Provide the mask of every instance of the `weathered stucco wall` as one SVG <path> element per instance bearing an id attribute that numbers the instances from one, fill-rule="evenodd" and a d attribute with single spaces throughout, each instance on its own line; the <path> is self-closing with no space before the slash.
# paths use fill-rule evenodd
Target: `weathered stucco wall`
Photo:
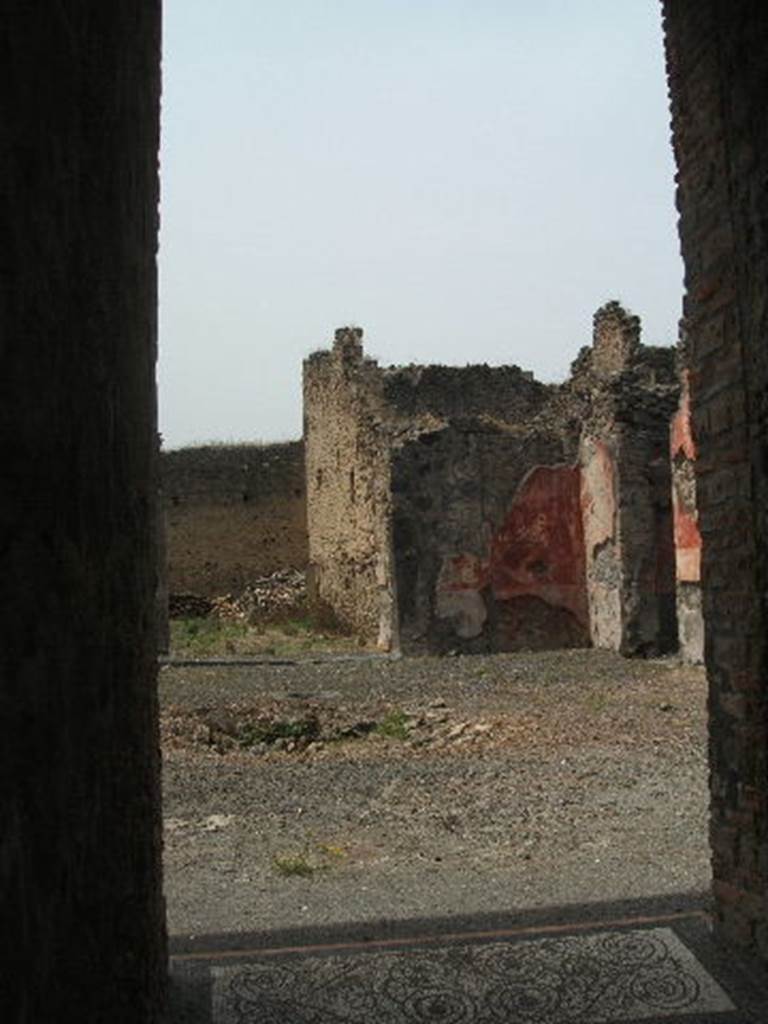
<path id="1" fill-rule="evenodd" d="M 675 580 L 668 425 L 679 391 L 673 351 L 641 345 L 639 320 L 613 301 L 596 312 L 592 345 L 582 350 L 565 385 L 543 385 L 516 367 L 411 367 L 382 369 L 362 355 L 362 332 L 339 331 L 333 351 L 313 355 L 305 367 L 310 551 L 320 595 L 360 632 L 373 639 L 375 594 L 385 589 L 405 650 L 508 650 L 590 643 L 636 655 L 671 650 L 676 644 Z M 373 501 L 358 499 L 359 481 L 364 478 Z"/>
<path id="2" fill-rule="evenodd" d="M 407 649 L 495 649 L 502 640 L 508 650 L 523 644 L 524 629 L 514 641 L 510 624 L 502 625 L 500 605 L 491 588 L 485 596 L 470 595 L 450 581 L 456 559 L 479 559 L 488 567 L 493 536 L 506 521 L 520 480 L 538 464 L 563 462 L 568 430 L 532 429 L 530 424 L 559 392 L 557 387 L 543 385 L 516 367 L 380 367 L 362 355 L 362 330 L 340 329 L 332 351 L 316 353 L 305 364 L 305 423 L 310 560 L 317 596 L 334 608 L 340 619 L 368 639 L 390 646 L 401 633 Z M 514 595 L 519 612 L 525 595 Z M 538 605 L 531 614 L 542 620 Z"/>
<path id="3" fill-rule="evenodd" d="M 591 639 L 594 646 L 605 649 L 620 650 L 622 642 L 621 580 L 622 572 L 618 530 L 615 457 L 613 452 L 603 440 L 584 434 L 580 448 L 581 478 L 580 499 L 585 547 L 585 567 Z"/>
<path id="4" fill-rule="evenodd" d="M 558 464 L 544 465 L 539 462 L 525 477 L 517 491 L 506 517 L 492 539 L 490 563 L 490 584 L 495 610 L 495 650 L 506 650 L 580 646 L 589 645 L 589 621 L 585 575 L 584 541 L 580 505 L 580 474 L 578 466 Z"/>
<path id="5" fill-rule="evenodd" d="M 310 599 L 331 607 L 341 623 L 367 641 L 388 649 L 396 643 L 395 600 L 391 566 L 389 450 L 382 428 L 381 380 L 375 363 L 363 357 L 361 329 L 344 327 L 336 332 L 333 350 L 316 352 L 304 362 L 304 399 L 307 506 L 309 537 Z"/>
<path id="6" fill-rule="evenodd" d="M 0 297 L 0 655 L 2 838 L 0 861 L 0 918 L 3 922 L 2 1019 L 15 1024 L 78 1021 L 130 1024 L 161 1021 L 166 969 L 162 875 L 154 599 L 156 587 L 156 436 L 155 395 L 160 6 L 155 0 L 83 0 L 75 4 L 5 4 L 0 42 L 3 113 L 3 186 L 0 192 L 3 274 Z"/>
<path id="7" fill-rule="evenodd" d="M 161 453 L 161 470 L 166 520 L 168 587 L 171 593 L 188 592 L 208 596 L 239 593 L 255 578 L 282 568 L 305 568 L 308 558 L 303 441 L 268 445 L 211 445 Z"/>
<path id="8" fill-rule="evenodd" d="M 676 572 L 677 611 L 679 634 L 679 648 L 681 656 L 690 663 L 701 663 L 704 656 L 704 627 L 702 610 L 700 578 L 701 566 L 701 535 L 699 529 L 695 474 L 696 449 L 692 434 L 690 399 L 689 371 L 684 369 L 680 406 L 672 421 L 670 429 L 670 443 Z"/>
<path id="9" fill-rule="evenodd" d="M 587 396 L 579 455 L 582 468 L 581 500 L 586 544 L 586 566 L 592 640 L 596 646 L 618 650 L 627 655 L 644 655 L 674 650 L 677 644 L 674 544 L 668 440 L 670 419 L 678 401 L 679 389 L 673 349 L 642 346 L 640 342 L 640 321 L 612 301 L 595 313 L 592 348 L 583 350 L 573 366 L 572 388 Z"/>
<path id="10" fill-rule="evenodd" d="M 394 545 L 401 640 L 405 650 L 510 650 L 586 643 L 583 555 L 579 517 L 570 518 L 576 472 L 561 464 L 565 455 L 563 441 L 558 435 L 508 427 L 503 429 L 472 421 L 460 421 L 416 437 L 393 451 Z"/>
<path id="11" fill-rule="evenodd" d="M 713 869 L 717 926 L 725 937 L 768 956 L 768 723 L 765 712 L 768 695 L 768 468 L 765 439 L 768 435 L 768 202 L 768 120 L 765 116 L 765 96 L 768 89 L 768 25 L 763 4 L 667 0 L 664 5 L 682 249 L 686 268 L 684 319 L 690 354 L 693 435 L 697 443 L 696 480 L 702 547 L 701 569 L 706 630 L 705 649 L 709 683 Z"/>

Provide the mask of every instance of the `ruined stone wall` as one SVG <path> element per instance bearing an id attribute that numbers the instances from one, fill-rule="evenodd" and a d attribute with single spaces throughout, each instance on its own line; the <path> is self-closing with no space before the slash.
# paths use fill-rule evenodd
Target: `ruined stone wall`
<path id="1" fill-rule="evenodd" d="M 160 64 L 160 4 L 154 0 L 83 0 L 75 4 L 4 4 L 0 38 L 0 75 L 4 105 L 0 222 L 3 268 L 0 308 L 0 656 L 2 831 L 0 910 L 5 932 L 0 1002 L 3 1020 L 20 1024 L 73 1021 L 160 1022 L 166 977 L 156 685 L 156 418 L 155 414 L 156 278 Z"/>
<path id="2" fill-rule="evenodd" d="M 531 373 L 514 366 L 490 367 L 486 365 L 470 365 L 463 367 L 428 365 L 424 366 L 388 367 L 382 371 L 382 390 L 385 406 L 391 416 L 409 422 L 429 414 L 445 421 L 464 418 L 479 417 L 503 423 L 522 423 L 539 413 L 555 388 L 536 381 Z"/>
<path id="3" fill-rule="evenodd" d="M 385 416 L 381 396 L 381 376 L 376 363 L 363 357 L 361 329 L 345 328 L 337 330 L 333 350 L 316 352 L 304 362 L 304 400 L 307 507 L 309 535 L 310 598 L 330 607 L 342 624 L 368 642 L 387 649 L 396 644 L 395 602 L 391 555 L 391 496 L 389 470 L 389 438 L 384 425 Z"/>
<path id="4" fill-rule="evenodd" d="M 593 333 L 593 342 L 591 352 L 591 370 L 595 377 L 604 380 L 624 372 L 634 365 L 640 352 L 640 321 L 638 317 L 628 314 L 615 299 L 599 309 L 594 316 Z"/>
<path id="5" fill-rule="evenodd" d="M 518 368 L 380 367 L 363 357 L 361 333 L 338 331 L 333 351 L 311 356 L 305 371 L 310 550 L 320 595 L 360 632 L 372 637 L 376 594 L 386 590 L 405 650 L 505 650 L 593 643 L 629 654 L 663 653 L 676 647 L 675 581 L 668 423 L 680 390 L 672 350 L 642 346 L 639 320 L 613 301 L 596 312 L 593 342 L 575 361 L 571 379 L 561 386 L 543 385 Z M 367 474 L 365 493 L 375 501 L 357 499 L 361 474 Z"/>
<path id="6" fill-rule="evenodd" d="M 677 649 L 677 626 L 675 596 L 675 563 L 668 436 L 669 417 L 675 395 L 659 395 L 659 405 L 655 409 L 646 393 L 643 401 L 629 402 L 622 415 L 617 433 L 618 460 L 619 532 L 623 575 L 621 593 L 623 628 L 621 652 L 627 655 L 651 655 L 667 653 Z"/>
<path id="7" fill-rule="evenodd" d="M 381 368 L 362 354 L 362 330 L 339 329 L 332 351 L 313 354 L 305 363 L 305 436 L 307 448 L 307 490 L 310 561 L 318 598 L 330 605 L 344 622 L 367 639 L 391 646 L 401 620 L 409 623 L 409 634 L 433 635 L 433 626 L 411 624 L 410 612 L 397 616 L 398 600 L 407 608 L 419 604 L 419 624 L 426 615 L 422 585 L 397 597 L 397 577 L 410 582 L 409 558 L 414 546 L 402 549 L 398 571 L 392 561 L 393 531 L 393 495 L 403 495 L 404 486 L 420 497 L 408 498 L 401 511 L 395 547 L 399 547 L 405 528 L 420 538 L 419 552 L 424 562 L 419 578 L 433 595 L 438 573 L 433 562 L 448 541 L 429 538 L 422 525 L 432 514 L 445 516 L 445 536 L 485 487 L 490 495 L 500 466 L 490 457 L 486 470 L 473 466 L 467 454 L 478 439 L 493 436 L 492 424 L 528 421 L 539 413 L 554 390 L 517 368 L 418 366 Z M 413 474 L 421 472 L 418 454 L 450 424 L 456 428 L 442 439 L 448 448 L 429 476 L 430 483 L 417 486 Z M 472 477 L 473 499 L 452 493 L 457 473 Z M 435 482 L 461 449 L 465 462 Z M 477 429 L 455 426 L 475 418 Z M 414 512 L 420 501 L 423 514 Z M 390 482 L 395 471 L 400 482 Z"/>
<path id="8" fill-rule="evenodd" d="M 523 427 L 501 429 L 476 421 L 457 421 L 432 432 L 425 432 L 393 451 L 394 540 L 401 639 L 404 650 L 485 651 L 580 645 L 588 643 L 581 524 L 578 512 L 578 470 L 563 464 L 567 452 L 559 435 Z"/>
<path id="9" fill-rule="evenodd" d="M 710 715 L 711 835 L 717 928 L 726 938 L 768 956 L 768 720 L 765 711 L 768 700 L 768 470 L 765 439 L 768 435 L 768 228 L 768 121 L 765 116 L 765 97 L 768 86 L 768 23 L 763 5 L 750 0 L 734 5 L 720 1 L 668 0 L 664 4 L 668 73 L 672 106 L 682 250 L 686 269 L 684 318 L 690 353 L 690 379 L 693 434 L 698 450 L 695 466 L 702 547 L 701 565 Z"/>
<path id="10" fill-rule="evenodd" d="M 168 586 L 171 593 L 189 592 L 207 596 L 239 593 L 255 578 L 282 568 L 305 568 L 308 558 L 303 441 L 268 445 L 212 445 L 162 452 L 161 467 L 167 530 Z"/>
<path id="11" fill-rule="evenodd" d="M 595 313 L 592 349 L 583 350 L 573 367 L 572 388 L 584 396 L 585 408 L 580 448 L 582 512 L 586 545 L 586 567 L 592 641 L 595 646 L 618 650 L 627 655 L 666 652 L 677 647 L 674 552 L 668 435 L 670 418 L 677 403 L 679 390 L 672 349 L 644 347 L 640 342 L 640 322 L 612 301 Z"/>

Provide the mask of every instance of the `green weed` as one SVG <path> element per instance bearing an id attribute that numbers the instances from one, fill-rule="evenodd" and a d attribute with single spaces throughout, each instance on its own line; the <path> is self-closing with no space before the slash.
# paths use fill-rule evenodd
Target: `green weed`
<path id="1" fill-rule="evenodd" d="M 386 714 L 382 720 L 377 724 L 374 730 L 375 734 L 386 738 L 400 740 L 402 741 L 408 739 L 410 731 L 407 724 L 408 717 L 406 713 L 399 709 L 394 709 Z"/>
<path id="2" fill-rule="evenodd" d="M 280 854 L 273 857 L 273 865 L 278 873 L 286 877 L 311 877 L 321 866 L 311 861 L 306 850 L 301 852 Z"/>
<path id="3" fill-rule="evenodd" d="M 238 740 L 239 745 L 244 748 L 250 747 L 258 743 L 273 744 L 280 739 L 296 740 L 301 739 L 312 741 L 320 734 L 320 724 L 316 717 L 311 716 L 307 718 L 292 721 L 276 720 L 269 720 L 246 723 L 242 728 Z"/>
<path id="4" fill-rule="evenodd" d="M 307 842 L 299 852 L 286 852 L 273 856 L 272 861 L 275 870 L 284 877 L 310 877 L 320 871 L 328 870 L 334 863 L 338 864 L 348 857 L 346 851 L 343 847 L 329 843 L 321 842 Z"/>
<path id="5" fill-rule="evenodd" d="M 216 617 L 176 619 L 171 620 L 171 650 L 174 656 L 200 658 L 231 655 L 273 657 L 291 657 L 313 651 L 324 652 L 348 651 L 355 648 L 354 638 L 325 629 L 320 631 L 311 617 L 294 616 L 282 621 L 249 623 L 238 621 L 222 621 Z"/>

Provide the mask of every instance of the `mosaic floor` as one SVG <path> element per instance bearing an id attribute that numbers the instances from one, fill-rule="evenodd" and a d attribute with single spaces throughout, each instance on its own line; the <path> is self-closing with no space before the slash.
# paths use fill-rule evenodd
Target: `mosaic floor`
<path id="1" fill-rule="evenodd" d="M 669 927 L 605 932 L 576 935 L 404 949 L 263 958 L 245 963 L 210 966 L 211 1019 L 216 1024 L 429 1024 L 599 1024 L 677 1020 L 682 1024 L 717 1024 L 741 1020 L 728 996 Z"/>

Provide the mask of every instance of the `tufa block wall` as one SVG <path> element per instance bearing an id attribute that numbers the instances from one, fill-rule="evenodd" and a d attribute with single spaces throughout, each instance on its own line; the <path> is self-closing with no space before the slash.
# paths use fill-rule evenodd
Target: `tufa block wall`
<path id="1" fill-rule="evenodd" d="M 168 590 L 172 593 L 188 592 L 210 597 L 241 592 L 252 579 L 285 567 L 304 568 L 308 557 L 305 485 L 304 447 L 302 441 L 267 445 L 217 445 L 193 447 L 161 453 L 160 461 L 166 524 Z"/>

